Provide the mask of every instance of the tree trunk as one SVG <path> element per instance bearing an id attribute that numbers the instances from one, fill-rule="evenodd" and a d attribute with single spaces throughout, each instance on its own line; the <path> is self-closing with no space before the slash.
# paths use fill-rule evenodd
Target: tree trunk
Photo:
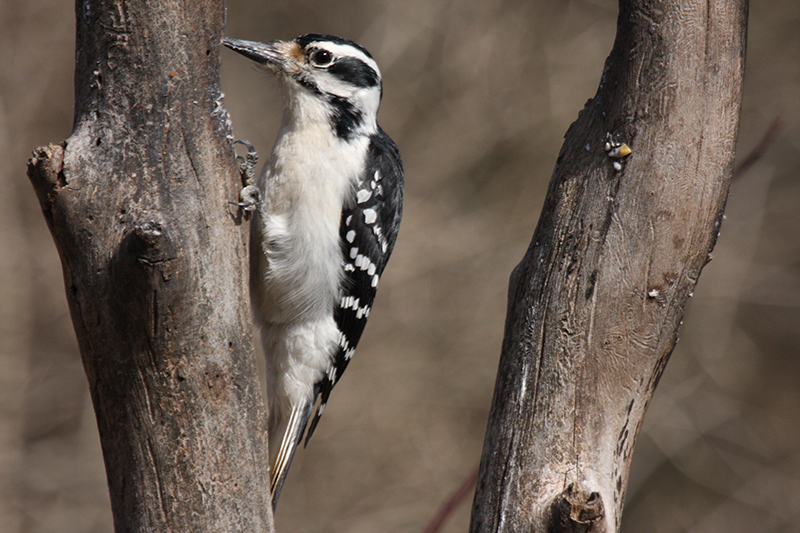
<path id="1" fill-rule="evenodd" d="M 253 353 L 245 274 L 246 250 L 236 209 L 229 205 L 241 188 L 235 168 L 230 125 L 219 88 L 219 49 L 224 19 L 222 0 L 144 2 L 140 0 L 81 0 L 76 2 L 77 28 L 74 131 L 62 145 L 37 149 L 29 166 L 30 177 L 61 257 L 69 305 L 90 387 L 104 455 L 116 532 L 251 532 L 272 530 L 264 411 Z"/>
<path id="2" fill-rule="evenodd" d="M 621 0 L 616 43 L 606 63 L 599 89 L 568 131 L 549 188 L 542 215 L 526 255 L 511 276 L 505 336 L 472 515 L 471 531 L 618 532 L 632 451 L 647 406 L 675 343 L 683 311 L 717 238 L 728 189 L 738 125 L 744 59 L 747 0 L 715 0 L 708 2 Z M 626 158 L 625 153 L 622 143 L 633 150 Z"/>

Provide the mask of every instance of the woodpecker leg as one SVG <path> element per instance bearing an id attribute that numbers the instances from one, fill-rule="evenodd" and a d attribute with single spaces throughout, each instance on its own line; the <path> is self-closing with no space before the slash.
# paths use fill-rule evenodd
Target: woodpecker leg
<path id="1" fill-rule="evenodd" d="M 255 184 L 255 171 L 258 159 L 257 152 L 252 144 L 246 140 L 237 140 L 233 144 L 243 144 L 248 150 L 245 156 L 237 156 L 236 159 L 242 180 L 244 186 L 240 192 L 239 196 L 240 201 L 230 203 L 240 207 L 247 212 L 251 212 L 255 210 L 259 202 L 260 197 L 259 192 Z"/>

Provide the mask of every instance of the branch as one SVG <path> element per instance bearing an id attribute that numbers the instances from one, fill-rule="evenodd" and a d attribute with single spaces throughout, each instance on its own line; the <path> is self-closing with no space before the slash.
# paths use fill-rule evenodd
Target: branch
<path id="1" fill-rule="evenodd" d="M 633 448 L 647 406 L 675 344 L 683 310 L 714 245 L 721 222 L 731 173 L 739 117 L 747 9 L 746 0 L 716 0 L 706 3 L 660 2 L 621 0 L 616 41 L 605 68 L 598 92 L 568 131 L 552 178 L 541 217 L 526 255 L 511 276 L 506 330 L 472 515 L 471 532 L 520 531 L 618 531 Z"/>
<path id="2" fill-rule="evenodd" d="M 438 533 L 449 518 L 459 505 L 473 490 L 477 481 L 479 470 L 476 468 L 448 498 L 440 507 L 434 517 L 425 528 L 423 533 Z"/>
<path id="3" fill-rule="evenodd" d="M 77 26 L 74 131 L 63 144 L 37 149 L 29 166 L 29 175 L 61 257 L 69 306 L 93 400 L 104 455 L 116 532 L 182 531 L 249 532 L 272 531 L 264 413 L 253 353 L 245 278 L 246 247 L 228 200 L 235 199 L 239 188 L 227 114 L 221 104 L 218 51 L 224 19 L 222 0 L 146 2 L 142 0 L 81 0 L 76 3 Z"/>
<path id="4" fill-rule="evenodd" d="M 753 165 L 761 159 L 774 142 L 783 127 L 783 123 L 780 117 L 775 117 L 770 123 L 766 130 L 758 142 L 736 167 L 733 172 L 732 179 L 735 181 L 748 172 Z"/>

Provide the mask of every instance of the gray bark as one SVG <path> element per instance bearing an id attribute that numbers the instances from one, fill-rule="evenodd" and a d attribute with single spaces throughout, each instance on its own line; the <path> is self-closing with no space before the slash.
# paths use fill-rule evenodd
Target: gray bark
<path id="1" fill-rule="evenodd" d="M 229 205 L 241 187 L 234 163 L 230 126 L 219 88 L 219 47 L 225 17 L 222 0 L 145 2 L 141 0 L 81 0 L 76 2 L 77 29 L 74 130 L 62 145 L 37 148 L 28 170 L 61 258 L 69 306 L 93 400 L 104 455 L 116 531 L 246 532 L 272 531 L 264 409 L 253 354 L 246 282 L 246 251 L 237 210 Z"/>
<path id="2" fill-rule="evenodd" d="M 621 0 L 616 42 L 607 62 L 598 91 L 568 131 L 549 188 L 541 217 L 526 255 L 511 276 L 505 336 L 472 514 L 472 531 L 618 532 L 633 447 L 648 404 L 677 339 L 683 310 L 716 241 L 728 191 L 739 119 L 747 13 L 747 0 L 713 0 L 708 2 Z M 624 141 L 633 151 L 627 158 L 610 157 L 606 145 Z"/>

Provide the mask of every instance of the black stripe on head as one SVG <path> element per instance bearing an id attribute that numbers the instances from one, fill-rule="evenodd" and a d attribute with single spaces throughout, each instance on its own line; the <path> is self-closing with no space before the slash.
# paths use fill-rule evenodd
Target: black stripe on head
<path id="1" fill-rule="evenodd" d="M 305 34 L 293 40 L 305 50 L 308 45 L 314 42 L 329 42 L 341 45 L 349 45 L 361 51 L 368 57 L 372 59 L 371 54 L 362 46 L 350 40 L 335 36 L 324 34 L 315 34 L 313 33 L 309 34 Z"/>
<path id="2" fill-rule="evenodd" d="M 380 82 L 378 75 L 371 67 L 359 59 L 352 57 L 347 57 L 336 60 L 327 70 L 327 71 L 345 82 L 360 88 L 367 88 L 377 86 Z"/>
<path id="3" fill-rule="evenodd" d="M 363 124 L 363 114 L 350 102 L 347 99 L 332 95 L 328 95 L 328 102 L 332 105 L 333 111 L 330 117 L 334 131 L 339 138 L 346 140 L 351 139 L 356 129 Z"/>

